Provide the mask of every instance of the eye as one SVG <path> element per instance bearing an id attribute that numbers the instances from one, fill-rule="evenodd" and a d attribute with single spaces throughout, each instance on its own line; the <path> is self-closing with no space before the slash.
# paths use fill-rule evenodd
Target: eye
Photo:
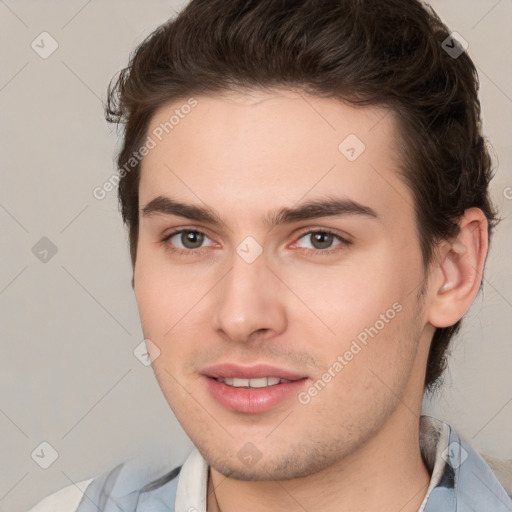
<path id="1" fill-rule="evenodd" d="M 214 245 L 213 241 L 202 232 L 194 230 L 179 230 L 181 231 L 176 231 L 168 235 L 164 240 L 169 245 L 172 250 L 190 251 L 202 248 L 205 242 L 210 242 L 206 245 Z"/>
<path id="2" fill-rule="evenodd" d="M 340 245 L 343 243 L 347 244 L 350 243 L 339 236 L 331 232 L 323 230 L 319 230 L 317 231 L 311 231 L 306 233 L 298 239 L 296 243 L 300 246 L 307 249 L 324 251 Z"/>

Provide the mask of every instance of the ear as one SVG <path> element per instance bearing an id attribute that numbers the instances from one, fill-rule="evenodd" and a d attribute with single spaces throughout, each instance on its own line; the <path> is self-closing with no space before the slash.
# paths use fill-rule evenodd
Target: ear
<path id="1" fill-rule="evenodd" d="M 460 231 L 455 238 L 442 244 L 437 252 L 437 263 L 431 275 L 429 290 L 429 303 L 427 309 L 427 319 L 434 327 L 447 327 L 455 324 L 468 310 L 476 297 L 480 288 L 485 261 L 488 249 L 488 224 L 484 213 L 479 208 L 472 208 L 465 211 L 464 215 L 459 220 Z"/>

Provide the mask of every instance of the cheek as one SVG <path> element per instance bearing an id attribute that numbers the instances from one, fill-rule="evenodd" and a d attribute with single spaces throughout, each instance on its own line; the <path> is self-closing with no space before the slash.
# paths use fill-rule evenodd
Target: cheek
<path id="1" fill-rule="evenodd" d="M 287 303 L 296 305 L 288 309 L 290 317 L 289 325 L 293 333 L 290 338 L 305 340 L 307 347 L 324 369 L 341 376 L 338 381 L 344 380 L 343 388 L 349 390 L 356 385 L 360 388 L 371 387 L 376 378 L 374 374 L 381 375 L 385 381 L 396 382 L 403 379 L 403 369 L 410 367 L 415 355 L 417 338 L 421 326 L 416 295 L 421 267 L 414 258 L 397 258 L 393 251 L 380 251 L 379 256 L 366 259 L 360 258 L 356 264 L 328 270 L 318 267 L 302 273 L 298 268 L 289 268 L 288 277 L 301 275 L 294 283 L 294 294 L 302 300 L 302 305 L 292 296 Z"/>
<path id="2" fill-rule="evenodd" d="M 294 317 L 290 323 L 307 324 L 316 329 L 318 341 L 325 340 L 325 336 L 332 340 L 345 341 L 352 339 L 376 323 L 379 330 L 383 330 L 382 321 L 387 325 L 396 315 L 397 303 L 402 304 L 415 281 L 413 277 L 415 270 L 406 268 L 406 262 L 401 262 L 382 251 L 379 255 L 373 254 L 369 257 L 358 257 L 346 263 L 334 266 L 310 265 L 295 264 L 281 269 L 282 278 L 293 293 L 283 289 L 283 294 L 290 313 Z M 316 341 L 314 336 L 311 341 Z"/>
<path id="3" fill-rule="evenodd" d="M 352 319 L 349 314 L 345 330 L 339 323 L 336 330 L 337 334 L 330 343 L 318 343 L 319 338 L 311 330 L 308 334 L 311 351 L 322 367 L 305 396 L 301 396 L 302 403 L 309 402 L 312 408 L 330 419 L 334 414 L 333 423 L 342 415 L 344 422 L 343 428 L 355 427 L 352 433 L 355 437 L 362 422 L 371 422 L 396 406 L 398 397 L 402 396 L 408 382 L 415 360 L 419 331 L 415 322 L 417 311 L 412 304 L 396 304 L 389 309 L 375 309 L 384 315 L 383 319 L 371 313 L 352 310 Z"/>
<path id="4" fill-rule="evenodd" d="M 135 294 L 144 336 L 152 341 L 159 349 L 159 355 L 152 364 L 155 375 L 165 395 L 179 401 L 183 390 L 179 384 L 187 374 L 195 372 L 192 365 L 202 347 L 213 338 L 207 331 L 209 327 L 208 322 L 207 297 L 212 284 L 205 278 L 200 278 L 197 273 L 192 271 L 193 265 L 180 267 L 172 266 L 159 255 L 142 249 L 138 259 L 134 278 L 135 286 Z"/>
<path id="5" fill-rule="evenodd" d="M 208 283 L 190 270 L 192 266 L 172 266 L 158 253 L 151 253 L 142 249 L 138 256 L 134 278 L 135 295 L 144 332 L 147 337 L 154 337 L 158 339 L 171 335 L 181 324 L 186 323 L 197 313 L 199 303 L 208 290 Z"/>

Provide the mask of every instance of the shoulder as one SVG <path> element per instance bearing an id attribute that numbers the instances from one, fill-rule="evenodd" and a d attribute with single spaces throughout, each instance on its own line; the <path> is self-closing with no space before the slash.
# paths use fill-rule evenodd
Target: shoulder
<path id="1" fill-rule="evenodd" d="M 93 482 L 93 478 L 68 486 L 50 495 L 35 505 L 29 512 L 53 512 L 57 511 L 64 512 L 75 512 L 87 488 L 92 482 Z"/>
<path id="2" fill-rule="evenodd" d="M 482 457 L 486 462 L 493 472 L 510 497 L 512 498 L 512 459 L 503 459 L 497 458 L 483 451 L 478 451 Z"/>
<path id="3" fill-rule="evenodd" d="M 432 475 L 431 482 L 422 510 L 437 510 L 443 504 L 450 503 L 460 511 L 473 510 L 511 511 L 512 479 L 512 466 L 511 461 L 491 457 L 472 445 L 447 424 L 435 418 L 422 415 L 420 426 L 420 447 L 424 460 Z"/>
<path id="4" fill-rule="evenodd" d="M 96 512 L 106 510 L 135 510 L 138 505 L 150 506 L 154 501 L 161 507 L 163 503 L 168 507 L 164 510 L 174 510 L 174 502 L 176 494 L 178 478 L 181 466 L 172 466 L 169 462 L 157 459 L 151 461 L 145 460 L 134 459 L 124 462 L 96 477 L 66 487 L 50 495 L 35 505 L 29 512 Z"/>

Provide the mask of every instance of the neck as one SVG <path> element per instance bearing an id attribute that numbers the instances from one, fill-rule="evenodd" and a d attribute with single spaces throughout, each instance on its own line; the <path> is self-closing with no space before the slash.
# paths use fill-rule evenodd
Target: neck
<path id="1" fill-rule="evenodd" d="M 414 417 L 406 407 L 399 407 L 399 411 L 389 419 L 377 435 L 347 457 L 335 464 L 307 477 L 282 481 L 241 481 L 226 477 L 211 467 L 209 474 L 207 511 L 212 512 L 254 512 L 280 510 L 295 512 L 312 511 L 333 512 L 347 511 L 354 512 L 380 512 L 384 510 L 399 510 L 403 512 L 417 512 L 425 496 L 431 478 L 422 460 L 419 445 L 419 417 Z"/>

